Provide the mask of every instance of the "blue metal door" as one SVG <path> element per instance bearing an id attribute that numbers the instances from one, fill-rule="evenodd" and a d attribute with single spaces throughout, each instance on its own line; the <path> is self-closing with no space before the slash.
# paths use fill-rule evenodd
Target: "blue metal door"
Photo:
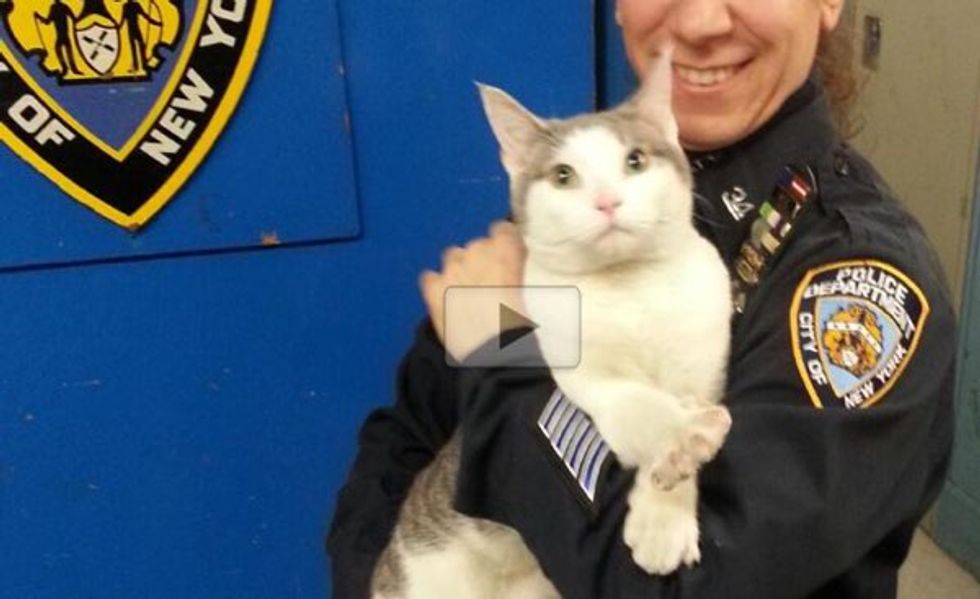
<path id="1" fill-rule="evenodd" d="M 353 455 L 356 430 L 370 409 L 390 402 L 395 365 L 423 311 L 415 286 L 418 271 L 435 263 L 442 247 L 479 235 L 490 220 L 507 214 L 506 184 L 472 84 L 475 79 L 504 86 L 542 114 L 567 114 L 591 107 L 594 95 L 593 9 L 590 3 L 538 2 L 292 0 L 273 3 L 266 37 L 253 74 L 231 122 L 189 182 L 145 229 L 131 234 L 74 202 L 9 150 L 0 147 L 1 250 L 0 264 L 0 599 L 325 597 L 329 584 L 322 543 L 336 492 Z"/>
<path id="2" fill-rule="evenodd" d="M 980 579 L 980 161 L 978 161 L 977 190 L 975 194 L 970 249 L 961 313 L 959 361 L 956 400 L 956 433 L 953 466 L 938 505 L 934 533 L 941 546 Z"/>

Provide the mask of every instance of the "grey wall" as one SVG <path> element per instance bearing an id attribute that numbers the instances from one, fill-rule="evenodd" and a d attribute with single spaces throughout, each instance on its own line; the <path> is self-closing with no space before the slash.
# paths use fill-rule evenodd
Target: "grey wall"
<path id="1" fill-rule="evenodd" d="M 980 96 L 980 3 L 976 0 L 948 0 L 938 3 L 915 0 L 849 0 L 856 33 L 857 59 L 860 64 L 864 16 L 870 14 L 883 18 L 883 46 L 876 70 L 857 66 L 864 84 L 858 109 L 865 126 L 853 143 L 871 159 L 926 228 L 941 258 L 958 302 L 963 286 L 978 139 L 978 112 Z"/>

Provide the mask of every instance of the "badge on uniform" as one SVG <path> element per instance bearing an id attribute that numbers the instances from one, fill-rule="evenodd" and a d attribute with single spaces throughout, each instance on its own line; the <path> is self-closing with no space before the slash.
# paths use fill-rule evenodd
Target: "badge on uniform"
<path id="1" fill-rule="evenodd" d="M 610 453 L 610 449 L 588 416 L 574 405 L 560 390 L 556 389 L 538 418 L 537 426 L 549 443 L 552 450 L 559 459 L 589 502 L 593 502 L 600 473 L 605 462 Z"/>
<path id="2" fill-rule="evenodd" d="M 793 352 L 799 372 L 812 402 L 816 407 L 841 406 L 849 409 L 870 407 L 883 398 L 899 378 L 915 351 L 929 312 L 929 304 L 921 289 L 905 274 L 893 266 L 876 260 L 853 260 L 824 265 L 808 272 L 796 290 L 790 315 Z"/>

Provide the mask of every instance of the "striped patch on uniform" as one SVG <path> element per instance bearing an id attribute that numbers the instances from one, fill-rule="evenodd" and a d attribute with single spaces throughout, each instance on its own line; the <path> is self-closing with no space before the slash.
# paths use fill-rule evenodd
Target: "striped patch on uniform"
<path id="1" fill-rule="evenodd" d="M 594 501 L 597 482 L 603 465 L 611 451 L 588 416 L 574 405 L 560 390 L 556 389 L 538 419 L 538 427 L 548 441 L 552 449 L 590 502 Z"/>

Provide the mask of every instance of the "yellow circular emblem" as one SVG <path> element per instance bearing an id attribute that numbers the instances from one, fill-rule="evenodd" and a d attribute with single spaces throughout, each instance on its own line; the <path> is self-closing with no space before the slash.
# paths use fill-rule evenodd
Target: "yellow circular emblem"
<path id="1" fill-rule="evenodd" d="M 883 352 L 883 336 L 881 328 L 874 313 L 866 307 L 856 303 L 852 303 L 840 308 L 824 325 L 823 343 L 828 357 L 834 365 L 846 370 L 856 377 L 860 378 L 875 370 Z"/>

